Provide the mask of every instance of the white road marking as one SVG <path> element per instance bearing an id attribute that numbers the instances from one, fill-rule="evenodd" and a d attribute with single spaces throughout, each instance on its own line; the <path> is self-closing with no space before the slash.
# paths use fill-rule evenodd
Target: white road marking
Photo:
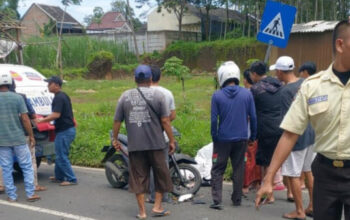
<path id="1" fill-rule="evenodd" d="M 34 206 L 31 206 L 19 203 L 12 203 L 7 201 L 1 200 L 0 199 L 0 204 L 24 209 L 37 212 L 48 214 L 71 219 L 76 220 L 97 220 L 95 219 L 86 217 L 72 214 L 66 213 L 48 209 L 38 207 Z"/>

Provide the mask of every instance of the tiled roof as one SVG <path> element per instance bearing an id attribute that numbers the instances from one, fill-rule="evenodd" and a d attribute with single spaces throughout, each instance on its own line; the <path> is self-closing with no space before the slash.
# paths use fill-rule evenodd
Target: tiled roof
<path id="1" fill-rule="evenodd" d="M 121 13 L 117 12 L 107 12 L 106 15 L 105 13 L 101 19 L 101 20 L 100 24 L 96 23 L 94 23 L 90 24 L 87 28 L 89 30 L 114 29 L 123 27 L 123 25 L 127 22 L 124 20 L 116 20 L 119 15 L 120 17 Z M 122 16 L 121 16 L 122 18 L 124 17 Z"/>
<path id="2" fill-rule="evenodd" d="M 321 20 L 323 21 L 313 21 L 306 23 L 298 24 L 294 24 L 292 29 L 291 33 L 305 33 L 318 32 L 322 32 L 329 31 L 333 30 L 336 25 L 339 22 L 337 21 L 327 21 Z"/>
<path id="3" fill-rule="evenodd" d="M 50 16 L 54 21 L 61 22 L 64 12 L 61 8 L 57 6 L 53 6 L 42 4 L 36 4 L 36 5 Z M 64 23 L 70 23 L 79 24 L 79 22 L 75 19 L 68 13 L 66 11 L 64 18 Z"/>

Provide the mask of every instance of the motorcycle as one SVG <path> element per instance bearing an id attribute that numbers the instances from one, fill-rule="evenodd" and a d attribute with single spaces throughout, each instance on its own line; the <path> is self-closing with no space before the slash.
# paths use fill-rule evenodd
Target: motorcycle
<path id="1" fill-rule="evenodd" d="M 169 170 L 173 185 L 172 193 L 176 196 L 182 196 L 180 195 L 190 194 L 194 195 L 200 189 L 201 183 L 201 176 L 198 170 L 190 164 L 197 164 L 195 160 L 189 156 L 184 154 L 180 153 L 180 149 L 177 144 L 176 149 L 176 153 L 169 155 Z M 129 175 L 128 166 L 129 161 L 128 156 L 128 143 L 127 136 L 122 134 L 118 134 L 118 139 L 122 146 L 120 152 L 116 152 L 115 148 L 112 145 L 112 132 L 110 132 L 111 144 L 108 146 L 104 146 L 101 151 L 106 153 L 102 161 L 105 165 L 105 173 L 108 181 L 112 187 L 117 188 L 124 188 L 128 183 L 128 179 Z M 173 127 L 173 133 L 175 137 L 181 137 L 180 133 Z"/>

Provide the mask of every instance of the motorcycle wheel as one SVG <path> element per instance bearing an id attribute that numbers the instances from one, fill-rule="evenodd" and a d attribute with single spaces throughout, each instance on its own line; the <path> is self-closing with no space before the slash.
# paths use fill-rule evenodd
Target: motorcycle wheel
<path id="1" fill-rule="evenodd" d="M 121 188 L 125 187 L 128 183 L 128 166 L 121 154 L 116 154 L 107 160 L 105 167 L 105 173 L 108 181 L 112 187 L 117 188 Z M 122 175 L 119 175 L 112 169 L 118 169 L 118 172 Z M 109 167 L 108 163 L 112 163 Z"/>
<path id="2" fill-rule="evenodd" d="M 201 176 L 198 170 L 194 167 L 188 164 L 185 164 L 181 163 L 183 164 L 178 164 L 179 169 L 182 176 L 186 183 L 182 184 L 181 185 L 181 181 L 179 175 L 176 171 L 176 169 L 172 166 L 170 169 L 170 174 L 172 181 L 173 185 L 173 189 L 172 193 L 177 196 L 188 194 L 193 194 L 197 193 L 200 188 L 201 184 Z"/>

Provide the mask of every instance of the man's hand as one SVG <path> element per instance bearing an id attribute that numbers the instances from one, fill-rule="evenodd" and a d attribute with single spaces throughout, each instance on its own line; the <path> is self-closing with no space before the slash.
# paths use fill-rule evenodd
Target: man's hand
<path id="1" fill-rule="evenodd" d="M 121 149 L 121 144 L 117 139 L 113 139 L 112 144 L 114 148 L 118 151 L 122 150 Z"/>
<path id="2" fill-rule="evenodd" d="M 35 139 L 32 135 L 30 138 L 29 136 L 29 146 L 30 148 L 34 148 L 35 146 L 35 142 L 36 144 Z"/>
<path id="3" fill-rule="evenodd" d="M 261 186 L 257 193 L 256 192 L 255 206 L 257 209 L 261 206 L 259 205 L 263 205 L 262 202 L 262 198 L 270 198 L 272 196 L 273 190 L 273 183 L 271 182 L 265 181 Z"/>
<path id="4" fill-rule="evenodd" d="M 42 121 L 42 119 L 40 118 L 35 118 L 33 121 L 37 124 L 41 123 Z"/>
<path id="5" fill-rule="evenodd" d="M 256 141 L 250 140 L 248 142 L 248 146 L 253 146 L 255 142 Z"/>
<path id="6" fill-rule="evenodd" d="M 175 141 L 171 142 L 169 142 L 169 155 L 173 154 L 175 152 L 176 146 Z"/>

